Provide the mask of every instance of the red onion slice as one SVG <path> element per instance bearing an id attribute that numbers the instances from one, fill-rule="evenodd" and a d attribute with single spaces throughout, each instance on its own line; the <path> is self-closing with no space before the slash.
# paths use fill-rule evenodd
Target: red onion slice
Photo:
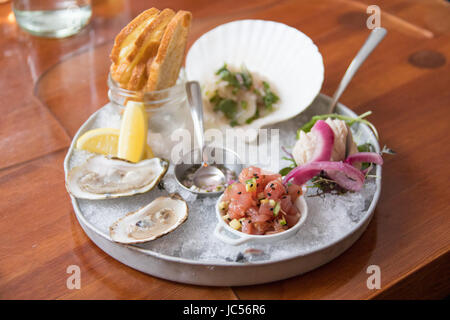
<path id="1" fill-rule="evenodd" d="M 334 142 L 334 133 L 330 126 L 323 120 L 318 120 L 312 128 L 311 131 L 316 135 L 317 139 L 317 144 L 315 149 L 314 154 L 310 162 L 317 161 L 328 161 L 331 159 L 331 155 L 333 150 Z"/>
<path id="2" fill-rule="evenodd" d="M 320 173 L 320 171 L 315 164 L 317 164 L 317 162 L 311 162 L 304 165 L 300 166 L 299 166 L 293 169 L 284 177 L 283 182 L 286 185 L 291 179 L 295 184 L 300 185 L 300 186 L 304 184 L 309 180 Z"/>
<path id="3" fill-rule="evenodd" d="M 352 165 L 355 163 L 367 162 L 368 163 L 374 163 L 379 165 L 383 165 L 383 160 L 380 154 L 373 152 L 360 152 L 351 155 L 347 157 L 344 162 Z"/>
<path id="4" fill-rule="evenodd" d="M 323 170 L 331 179 L 344 188 L 351 191 L 359 191 L 363 187 L 365 176 L 357 169 L 348 163 L 325 161 L 317 161 L 305 164 L 305 165 L 296 167 L 287 174 L 284 180 L 285 185 L 291 180 L 298 185 L 302 185 L 312 178 L 317 175 Z"/>

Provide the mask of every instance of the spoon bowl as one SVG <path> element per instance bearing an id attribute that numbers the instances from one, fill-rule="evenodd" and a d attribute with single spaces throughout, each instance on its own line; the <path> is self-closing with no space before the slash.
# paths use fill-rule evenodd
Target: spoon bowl
<path id="1" fill-rule="evenodd" d="M 225 176 L 223 172 L 215 166 L 207 165 L 202 164 L 198 170 L 195 173 L 193 181 L 195 186 L 200 188 L 205 189 L 218 185 L 225 185 Z"/>
<path id="2" fill-rule="evenodd" d="M 201 166 L 202 161 L 201 160 L 199 149 L 194 149 L 182 156 L 181 160 L 175 165 L 174 170 L 175 179 L 182 188 L 196 194 L 202 195 L 215 196 L 221 194 L 224 190 L 216 191 L 209 191 L 207 192 L 195 189 L 192 189 L 182 183 L 183 182 L 193 167 Z M 214 166 L 209 166 L 209 167 L 218 169 L 224 177 L 225 180 L 225 175 L 221 169 L 225 168 L 235 173 L 237 179 L 238 174 L 242 171 L 243 165 L 239 157 L 235 152 L 228 149 L 216 147 L 207 147 L 203 150 L 210 155 L 210 163 L 215 164 Z M 224 182 L 228 183 L 229 181 Z"/>

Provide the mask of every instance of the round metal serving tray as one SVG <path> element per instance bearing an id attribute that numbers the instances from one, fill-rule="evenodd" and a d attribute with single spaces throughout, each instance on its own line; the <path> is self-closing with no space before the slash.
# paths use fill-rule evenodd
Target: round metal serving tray
<path id="1" fill-rule="evenodd" d="M 299 254 L 294 254 L 288 258 L 263 261 L 243 262 L 224 261 L 208 262 L 171 256 L 133 245 L 126 245 L 113 242 L 107 234 L 86 218 L 85 213 L 81 210 L 77 198 L 71 197 L 74 210 L 77 218 L 84 231 L 94 243 L 113 258 L 133 268 L 153 276 L 179 282 L 199 285 L 218 286 L 239 286 L 265 283 L 287 278 L 310 271 L 332 260 L 349 248 L 364 232 L 372 218 L 381 191 L 381 166 L 376 166 L 376 190 L 367 211 L 350 231 L 330 243 Z M 90 117 L 80 128 L 74 138 L 64 161 L 64 167 L 66 176 L 75 144 L 80 134 L 90 129 L 100 109 Z M 306 111 L 302 112 L 303 117 L 323 113 L 331 100 L 328 96 L 320 94 Z M 376 152 L 380 151 L 378 141 L 367 126 L 362 125 L 360 129 L 365 136 L 365 140 L 373 145 Z M 338 104 L 337 112 L 344 115 L 357 116 L 353 112 L 342 104 Z M 280 128 L 284 127 L 279 124 L 272 126 Z M 190 212 L 191 216 L 196 212 Z"/>

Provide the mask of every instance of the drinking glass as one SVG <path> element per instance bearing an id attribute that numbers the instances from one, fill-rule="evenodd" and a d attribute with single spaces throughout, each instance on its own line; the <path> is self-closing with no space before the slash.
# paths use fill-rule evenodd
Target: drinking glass
<path id="1" fill-rule="evenodd" d="M 87 0 L 13 0 L 13 9 L 17 22 L 21 28 L 33 35 L 52 38 L 64 38 L 78 33 L 82 28 L 88 24 L 92 14 L 91 1 Z"/>

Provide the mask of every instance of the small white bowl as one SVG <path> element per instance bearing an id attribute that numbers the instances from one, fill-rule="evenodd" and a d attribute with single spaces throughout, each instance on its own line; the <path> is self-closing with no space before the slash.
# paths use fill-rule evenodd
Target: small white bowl
<path id="1" fill-rule="evenodd" d="M 261 243 L 271 242 L 286 239 L 296 234 L 302 226 L 306 220 L 308 212 L 307 205 L 303 195 L 296 199 L 295 205 L 300 212 L 301 216 L 297 224 L 290 228 L 285 231 L 274 234 L 268 235 L 250 235 L 234 229 L 229 226 L 224 220 L 220 210 L 219 205 L 223 197 L 223 194 L 218 200 L 216 204 L 216 216 L 219 221 L 214 231 L 214 236 L 220 240 L 228 244 L 233 245 L 240 245 L 249 241 Z M 225 229 L 238 237 L 236 238 L 232 238 L 222 231 Z"/>
<path id="2" fill-rule="evenodd" d="M 202 35 L 191 47 L 186 58 L 186 73 L 188 80 L 196 80 L 203 84 L 211 80 L 218 69 L 226 62 L 229 66 L 240 67 L 244 64 L 250 72 L 256 72 L 268 80 L 280 98 L 275 111 L 264 117 L 254 120 L 251 124 L 234 127 L 245 129 L 258 129 L 264 126 L 287 120 L 297 115 L 310 105 L 320 91 L 324 77 L 324 67 L 322 57 L 317 47 L 310 38 L 300 31 L 294 28 L 278 22 L 261 20 L 237 20 L 217 27 Z M 226 121 L 217 121 L 214 125 L 224 129 L 231 128 Z M 213 111 L 205 110 L 205 119 L 214 118 Z M 207 120 L 204 126 L 208 129 Z"/>

